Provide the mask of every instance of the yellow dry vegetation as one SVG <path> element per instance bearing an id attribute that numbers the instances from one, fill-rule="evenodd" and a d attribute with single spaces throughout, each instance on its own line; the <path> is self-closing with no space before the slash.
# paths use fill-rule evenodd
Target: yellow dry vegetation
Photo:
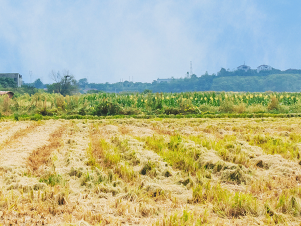
<path id="1" fill-rule="evenodd" d="M 300 225 L 301 209 L 301 120 L 297 118 L 278 119 L 274 118 L 260 119 L 116 119 L 94 120 L 52 120 L 35 122 L 31 121 L 23 122 L 4 121 L 0 122 L 0 206 L 0 225 L 186 225 Z"/>

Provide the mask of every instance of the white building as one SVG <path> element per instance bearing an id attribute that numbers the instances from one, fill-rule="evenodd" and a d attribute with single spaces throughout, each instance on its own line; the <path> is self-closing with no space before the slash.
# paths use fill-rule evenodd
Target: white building
<path id="1" fill-rule="evenodd" d="M 261 65 L 257 67 L 257 73 L 259 73 L 261 71 L 268 71 L 272 70 L 272 67 L 268 65 Z"/>
<path id="2" fill-rule="evenodd" d="M 158 84 L 159 83 L 165 82 L 169 83 L 173 80 L 171 79 L 158 79 L 156 80 Z"/>
<path id="3" fill-rule="evenodd" d="M 246 65 L 242 65 L 238 67 L 237 66 L 237 70 L 244 70 L 246 72 L 252 68 Z"/>

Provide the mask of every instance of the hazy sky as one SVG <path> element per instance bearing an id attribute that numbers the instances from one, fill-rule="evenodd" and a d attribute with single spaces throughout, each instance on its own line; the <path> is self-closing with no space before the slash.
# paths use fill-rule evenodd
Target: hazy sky
<path id="1" fill-rule="evenodd" d="M 301 12 L 301 1 L 295 0 L 193 0 L 189 1 L 171 0 L 72 0 L 0 0 L 0 72 L 17 72 L 22 74 L 25 82 L 30 82 L 29 71 L 32 71 L 32 81 L 40 78 L 45 83 L 52 82 L 49 75 L 52 70 L 58 71 L 69 70 L 77 79 L 88 78 L 89 82 L 117 82 L 121 79 L 126 80 L 133 76 L 135 82 L 151 82 L 156 78 L 182 77 L 189 69 L 191 60 L 193 64 L 193 72 L 199 76 L 206 72 L 215 73 L 222 67 L 232 69 L 244 63 L 254 68 L 262 64 L 268 64 L 278 69 L 301 68 Z"/>

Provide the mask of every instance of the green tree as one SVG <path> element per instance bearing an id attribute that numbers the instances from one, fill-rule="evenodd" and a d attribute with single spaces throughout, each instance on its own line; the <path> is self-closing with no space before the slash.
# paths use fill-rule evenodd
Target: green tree
<path id="1" fill-rule="evenodd" d="M 77 82 L 74 77 L 73 75 L 69 74 L 69 71 L 64 72 L 63 76 L 62 74 L 61 76 L 60 72 L 55 73 L 57 72 L 52 71 L 52 75 L 51 73 L 52 79 L 56 82 L 52 84 L 47 86 L 48 90 L 48 92 L 53 93 L 59 93 L 65 96 L 67 95 L 71 95 L 77 92 L 78 90 Z"/>
<path id="2" fill-rule="evenodd" d="M 87 78 L 82 78 L 84 79 L 80 79 L 78 82 L 78 86 L 83 89 L 85 89 L 88 84 L 89 84 Z"/>
<path id="3" fill-rule="evenodd" d="M 39 79 L 37 79 L 34 83 L 34 87 L 40 89 L 44 88 L 44 86 L 43 82 Z"/>
<path id="4" fill-rule="evenodd" d="M 9 78 L 3 77 L 5 78 L 0 78 L 0 85 L 4 88 L 12 88 L 16 87 L 16 84 L 14 80 L 15 79 Z"/>

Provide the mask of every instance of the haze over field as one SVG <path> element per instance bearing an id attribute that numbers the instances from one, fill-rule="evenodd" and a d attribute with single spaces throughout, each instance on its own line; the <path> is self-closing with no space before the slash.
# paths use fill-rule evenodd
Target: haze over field
<path id="1" fill-rule="evenodd" d="M 231 69 L 245 63 L 255 69 L 260 64 L 268 64 L 278 69 L 299 68 L 301 45 L 298 41 L 301 29 L 299 10 L 301 6 L 301 2 L 295 1 L 272 0 L 262 1 L 257 0 L 227 1 L 210 0 L 196 1 L 170 1 L 166 0 L 154 1 L 59 1 L 55 0 L 33 1 L 18 1 L 0 0 L 0 72 L 17 72 L 23 75 L 25 82 L 30 82 L 29 71 L 32 71 L 31 83 L 39 77 L 45 83 L 53 82 L 49 76 L 51 70 L 61 70 L 68 69 L 78 79 L 85 77 L 91 82 L 99 83 L 112 82 L 117 82 L 121 79 L 126 80 L 133 76 L 134 81 L 149 82 L 157 78 L 182 77 L 189 69 L 189 61 L 193 61 L 193 72 L 199 76 L 206 72 L 215 73 L 222 67 Z"/>

